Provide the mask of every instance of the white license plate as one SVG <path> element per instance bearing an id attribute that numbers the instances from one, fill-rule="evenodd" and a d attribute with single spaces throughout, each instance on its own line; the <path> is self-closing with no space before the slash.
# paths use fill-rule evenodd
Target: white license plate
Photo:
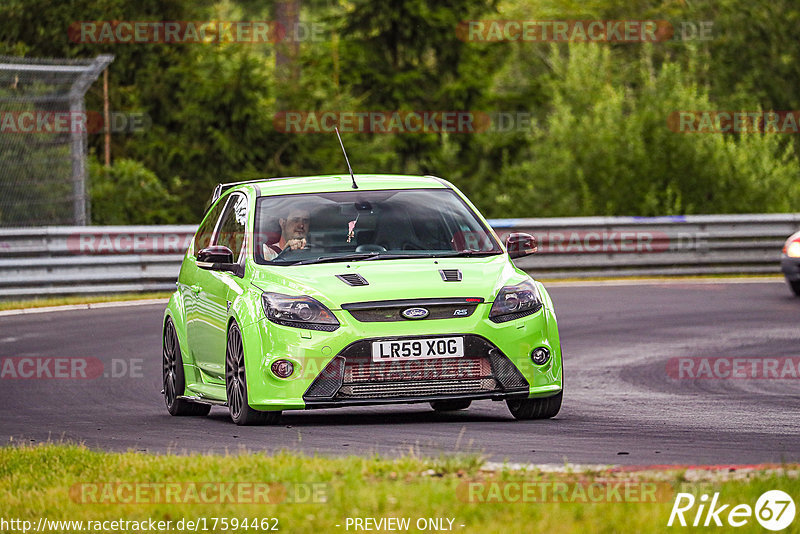
<path id="1" fill-rule="evenodd" d="M 372 361 L 387 361 L 412 360 L 460 357 L 464 357 L 464 337 L 449 337 L 445 338 L 429 338 L 372 342 Z"/>

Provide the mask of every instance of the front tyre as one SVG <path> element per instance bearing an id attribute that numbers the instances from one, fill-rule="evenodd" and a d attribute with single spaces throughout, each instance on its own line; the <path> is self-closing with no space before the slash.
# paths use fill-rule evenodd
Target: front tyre
<path id="1" fill-rule="evenodd" d="M 163 392 L 166 405 L 170 414 L 174 416 L 205 416 L 210 412 L 211 406 L 206 404 L 195 403 L 179 398 L 185 391 L 185 378 L 180 348 L 176 331 L 171 317 L 168 317 L 165 323 L 163 334 L 162 353 L 162 378 Z"/>
<path id="2" fill-rule="evenodd" d="M 277 423 L 281 415 L 281 411 L 260 411 L 252 409 L 249 405 L 247 399 L 247 387 L 244 354 L 241 335 L 238 325 L 234 321 L 230 326 L 226 351 L 226 392 L 229 410 L 233 422 L 240 426 L 270 424 Z"/>
<path id="3" fill-rule="evenodd" d="M 787 281 L 794 295 L 800 297 L 800 281 Z"/>
<path id="4" fill-rule="evenodd" d="M 554 396 L 545 398 L 509 399 L 506 401 L 510 412 L 515 419 L 519 420 L 546 419 L 554 417 L 560 410 L 562 401 L 563 391 Z"/>

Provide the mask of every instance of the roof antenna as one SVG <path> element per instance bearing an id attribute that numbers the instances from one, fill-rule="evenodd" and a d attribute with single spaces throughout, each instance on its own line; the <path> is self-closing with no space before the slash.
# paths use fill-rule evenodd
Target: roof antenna
<path id="1" fill-rule="evenodd" d="M 349 171 L 351 176 L 352 182 L 352 189 L 358 189 L 352 169 L 350 165 L 349 160 L 347 155 L 339 132 L 338 127 L 335 127 L 335 131 L 339 140 Z"/>

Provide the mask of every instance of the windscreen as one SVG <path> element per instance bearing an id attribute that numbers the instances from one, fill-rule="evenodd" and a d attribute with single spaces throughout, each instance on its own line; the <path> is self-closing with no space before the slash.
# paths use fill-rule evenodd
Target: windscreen
<path id="1" fill-rule="evenodd" d="M 413 189 L 409 190 L 361 191 L 273 196 L 260 197 L 257 202 L 254 235 L 255 262 L 279 265 L 333 261 L 347 261 L 420 257 L 471 256 L 498 254 L 502 252 L 498 243 L 463 200 L 449 189 Z"/>

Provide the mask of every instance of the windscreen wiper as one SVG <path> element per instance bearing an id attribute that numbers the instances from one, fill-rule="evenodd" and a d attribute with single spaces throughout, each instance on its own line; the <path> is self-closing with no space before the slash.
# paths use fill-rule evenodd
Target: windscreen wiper
<path id="1" fill-rule="evenodd" d="M 305 265 L 310 264 L 332 262 L 345 261 L 368 260 L 377 258 L 382 253 L 376 252 L 372 252 L 368 253 L 361 253 L 337 256 L 332 256 L 320 257 L 303 260 L 289 264 L 292 265 Z"/>
<path id="2" fill-rule="evenodd" d="M 456 251 L 456 252 L 443 254 L 440 256 L 449 257 L 478 257 L 483 256 L 498 255 L 503 253 L 498 250 L 487 251 L 469 250 Z"/>
<path id="3" fill-rule="evenodd" d="M 337 256 L 330 256 L 307 259 L 291 263 L 287 263 L 287 265 L 304 265 L 333 262 L 348 261 L 364 261 L 380 259 L 417 259 L 447 257 L 476 257 L 501 254 L 501 251 L 486 251 L 464 250 L 463 251 L 442 253 L 410 254 L 395 254 L 383 252 L 378 252 L 360 253 Z"/>
<path id="4" fill-rule="evenodd" d="M 287 265 L 303 265 L 319 263 L 343 261 L 356 261 L 360 260 L 364 261 L 375 260 L 404 259 L 414 259 L 435 258 L 445 256 L 454 256 L 450 253 L 442 254 L 437 253 L 415 254 L 398 254 L 376 251 L 376 252 L 352 254 L 348 255 L 324 257 L 303 260 Z"/>

